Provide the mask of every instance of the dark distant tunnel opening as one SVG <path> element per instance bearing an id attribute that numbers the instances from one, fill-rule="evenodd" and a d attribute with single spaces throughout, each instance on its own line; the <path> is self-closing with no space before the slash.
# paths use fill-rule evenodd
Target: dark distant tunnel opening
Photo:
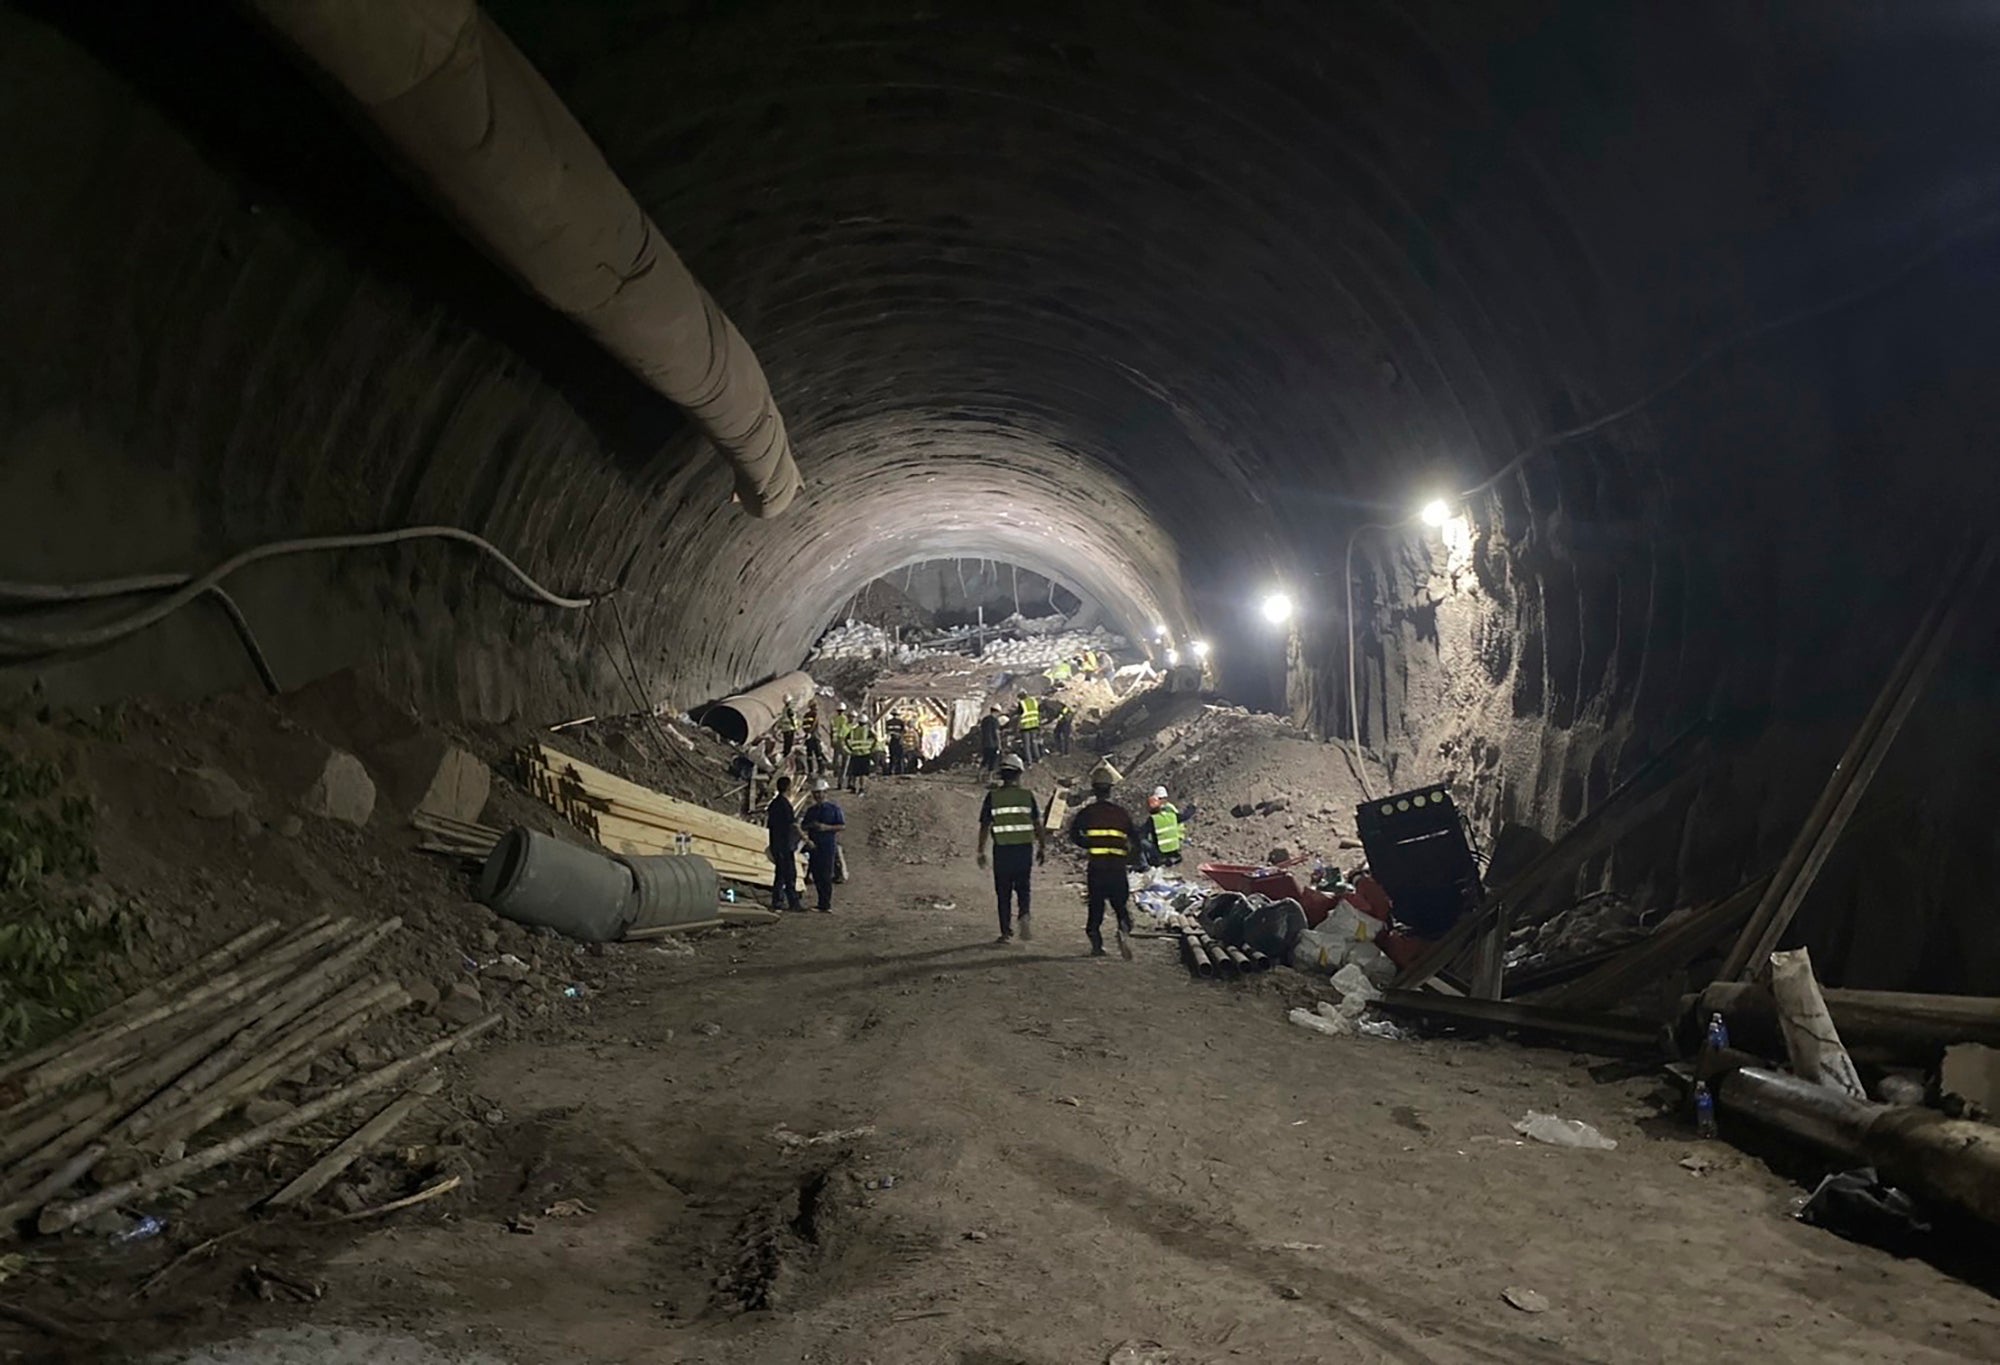
<path id="1" fill-rule="evenodd" d="M 1722 718 L 1740 741 L 1684 810 L 1611 859 L 1604 876 L 1671 900 L 1715 896 L 1774 861 L 1918 616 L 1948 550 L 1991 516 L 2000 331 L 1997 24 L 1977 8 L 1702 4 L 1673 8 L 1388 3 L 1118 7 L 760 3 L 576 5 L 501 0 L 490 9 L 756 351 L 791 432 L 807 490 L 791 514 L 758 522 L 731 504 L 729 474 L 678 412 L 469 245 L 338 97 L 234 9 L 123 4 L 0 9 L 0 91 L 13 210 L 1 221 L 0 580 L 60 583 L 203 566 L 240 547 L 302 534 L 439 523 L 477 530 L 548 584 L 600 602 L 573 613 L 522 600 L 475 561 L 432 546 L 271 562 L 231 585 L 285 683 L 355 665 L 436 715 L 552 720 L 645 695 L 684 706 L 790 670 L 872 587 L 956 563 L 1017 567 L 1114 628 L 1208 642 L 1222 692 L 1368 746 L 1409 782 L 1451 781 L 1483 823 L 1559 824 L 1695 715 Z M 1990 613 L 1957 644 L 1802 930 L 1856 984 L 1994 985 L 2000 942 L 1960 911 L 2000 874 L 2000 849 L 1956 813 L 1989 808 L 2000 761 Z M 9 657 L 7 680 L 61 703 L 161 690 L 194 695 L 253 681 L 224 625 L 186 612 L 115 648 L 72 659 Z M 1865 913 L 1878 881 L 1922 889 L 1901 930 Z M 970 594 L 924 609 L 941 621 L 987 605 Z M 1433 496 L 1449 502 L 1446 528 L 1412 519 Z M 1278 624 L 1258 611 L 1274 590 L 1297 604 Z"/>

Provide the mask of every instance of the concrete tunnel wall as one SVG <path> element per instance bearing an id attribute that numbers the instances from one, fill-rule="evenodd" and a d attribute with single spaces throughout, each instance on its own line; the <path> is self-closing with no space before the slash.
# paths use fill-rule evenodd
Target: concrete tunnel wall
<path id="1" fill-rule="evenodd" d="M 1816 3 L 1658 7 L 1422 3 L 1076 6 L 748 3 L 725 8 L 503 0 L 491 7 L 757 349 L 800 448 L 809 506 L 769 526 L 732 514 L 721 469 L 680 425 L 486 270 L 385 173 L 338 115 L 228 12 L 152 17 L 146 5 L 1 10 L 0 84 L 27 210 L 1 225 L 9 329 L 0 404 L 8 576 L 78 576 L 186 564 L 265 536 L 443 519 L 487 533 L 557 587 L 626 586 L 622 600 L 647 689 L 690 702 L 787 667 L 862 582 L 905 564 L 959 554 L 1005 559 L 1073 584 L 1129 625 L 1157 614 L 1213 640 L 1226 688 L 1274 701 L 1284 647 L 1247 608 L 1275 580 L 1303 603 L 1291 691 L 1302 717 L 1343 730 L 1339 549 L 1348 528 L 1481 478 L 1541 435 L 1627 404 L 1723 338 L 1923 261 L 1884 293 L 1729 352 L 1633 418 L 1530 462 L 1470 510 L 1478 536 L 1464 591 L 1434 600 L 1431 556 L 1404 536 L 1365 546 L 1365 735 L 1414 776 L 1457 775 L 1483 813 L 1552 825 L 1594 800 L 1693 706 L 1715 703 L 1785 721 L 1742 748 L 1658 849 L 1628 849 L 1619 875 L 1703 895 L 1780 846 L 1917 613 L 1945 540 L 1990 515 L 1994 418 L 1996 25 L 1976 6 Z M 519 607 L 454 551 L 288 564 L 246 584 L 246 605 L 288 678 L 357 660 L 430 709 L 499 718 L 617 701 L 608 623 Z M 1931 924 L 1821 912 L 1828 949 L 1899 979 L 1995 986 L 1994 935 L 1940 909 L 1990 888 L 2000 852 L 1952 813 L 1981 808 L 2000 730 L 1961 668 L 1939 687 L 1954 721 L 1913 725 L 1864 848 L 1892 850 Z M 141 643 L 47 676 L 59 694 L 243 682 L 233 645 L 193 613 Z"/>

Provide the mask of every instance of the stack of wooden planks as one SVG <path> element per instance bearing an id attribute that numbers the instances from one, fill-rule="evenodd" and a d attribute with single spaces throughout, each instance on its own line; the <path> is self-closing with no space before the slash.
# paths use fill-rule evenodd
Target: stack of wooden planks
<path id="1" fill-rule="evenodd" d="M 610 850 L 627 855 L 696 854 L 708 860 L 722 877 L 767 887 L 774 877 L 765 828 L 656 792 L 536 742 L 524 747 L 516 754 L 524 785 L 571 823 Z"/>
<path id="2" fill-rule="evenodd" d="M 421 809 L 413 814 L 411 824 L 425 836 L 418 846 L 423 851 L 478 862 L 483 862 L 506 832 L 501 828 L 465 821 Z"/>
<path id="3" fill-rule="evenodd" d="M 193 1140 L 278 1082 L 357 1035 L 373 1021 L 410 1003 L 400 983 L 369 972 L 367 960 L 377 945 L 400 926 L 396 918 L 371 927 L 324 915 L 286 935 L 272 922 L 261 923 L 170 978 L 141 991 L 55 1044 L 0 1064 L 0 1240 L 31 1214 L 44 1234 L 57 1232 L 250 1152 L 372 1094 L 420 1080 L 419 1068 L 501 1021 L 496 1013 L 222 1142 L 196 1149 Z M 97 1173 L 97 1192 L 73 1198 L 73 1188 Z M 122 1164 L 129 1177 L 113 1171 L 112 1154 L 123 1154 Z"/>

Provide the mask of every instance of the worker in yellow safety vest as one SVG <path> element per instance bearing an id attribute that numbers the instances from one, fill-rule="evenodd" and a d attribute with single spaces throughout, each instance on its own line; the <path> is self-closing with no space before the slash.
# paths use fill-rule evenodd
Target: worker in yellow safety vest
<path id="1" fill-rule="evenodd" d="M 846 702 L 839 702 L 831 723 L 831 756 L 834 786 L 844 785 L 848 766 L 847 738 L 852 724 Z"/>
<path id="2" fill-rule="evenodd" d="M 874 762 L 878 739 L 873 727 L 864 720 L 857 718 L 850 723 L 845 744 L 848 758 L 847 779 L 847 790 L 856 794 L 864 794 L 868 775 Z"/>
<path id="3" fill-rule="evenodd" d="M 1053 684 L 1058 684 L 1068 680 L 1071 675 L 1072 669 L 1068 659 L 1058 659 L 1056 663 L 1049 667 L 1045 673 L 1045 677 Z"/>
<path id="4" fill-rule="evenodd" d="M 1018 707 L 1015 720 L 1020 735 L 1022 750 L 1027 764 L 1032 765 L 1042 757 L 1040 733 L 1041 727 L 1041 705 L 1038 697 L 1023 694 L 1018 700 Z"/>
<path id="5" fill-rule="evenodd" d="M 1155 787 L 1148 801 L 1149 821 L 1145 832 L 1146 860 L 1150 866 L 1172 866 L 1181 863 L 1181 848 L 1183 840 L 1182 823 L 1177 807 L 1169 801 L 1166 787 Z"/>
<path id="6" fill-rule="evenodd" d="M 982 868 L 989 864 L 988 845 L 992 847 L 991 860 L 998 910 L 1000 944 L 1013 940 L 1014 928 L 1011 901 L 1018 902 L 1019 931 L 1023 942 L 1033 939 L 1030 918 L 1032 868 L 1037 861 L 1046 861 L 1046 812 L 1034 795 L 1021 784 L 1025 762 L 1011 753 L 999 760 L 999 785 L 988 793 L 981 811 L 976 860 Z"/>

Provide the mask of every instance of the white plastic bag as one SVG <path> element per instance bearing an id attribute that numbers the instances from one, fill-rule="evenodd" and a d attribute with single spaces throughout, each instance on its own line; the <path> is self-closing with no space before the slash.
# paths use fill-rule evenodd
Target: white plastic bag
<path id="1" fill-rule="evenodd" d="M 1316 932 L 1348 943 L 1371 942 L 1382 927 L 1380 922 L 1362 914 L 1345 901 L 1335 903 L 1321 923 L 1314 928 Z"/>
<path id="2" fill-rule="evenodd" d="M 1380 998 L 1380 991 L 1362 968 L 1351 961 L 1340 967 L 1330 978 L 1330 985 L 1341 994 L 1345 1003 L 1358 997 L 1363 1004 Z"/>
<path id="3" fill-rule="evenodd" d="M 1353 945 L 1347 956 L 1347 962 L 1359 968 L 1377 988 L 1387 988 L 1399 974 L 1399 967 L 1373 942 L 1361 942 Z"/>
<path id="4" fill-rule="evenodd" d="M 1617 1146 L 1616 1141 L 1605 1137 L 1590 1125 L 1584 1122 L 1531 1110 L 1513 1126 L 1515 1131 L 1536 1141 L 1555 1146 L 1599 1150 L 1614 1150 Z"/>
<path id="5" fill-rule="evenodd" d="M 1306 929 L 1292 951 L 1291 962 L 1296 969 L 1313 971 L 1330 971 L 1342 964 L 1349 946 L 1348 942 L 1318 929 Z"/>
<path id="6" fill-rule="evenodd" d="M 1344 1019 L 1337 1014 L 1330 1015 L 1308 1011 L 1300 1008 L 1293 1008 L 1288 1013 L 1288 1019 L 1294 1025 L 1331 1036 L 1349 1036 L 1353 1031 L 1351 1022 Z"/>

